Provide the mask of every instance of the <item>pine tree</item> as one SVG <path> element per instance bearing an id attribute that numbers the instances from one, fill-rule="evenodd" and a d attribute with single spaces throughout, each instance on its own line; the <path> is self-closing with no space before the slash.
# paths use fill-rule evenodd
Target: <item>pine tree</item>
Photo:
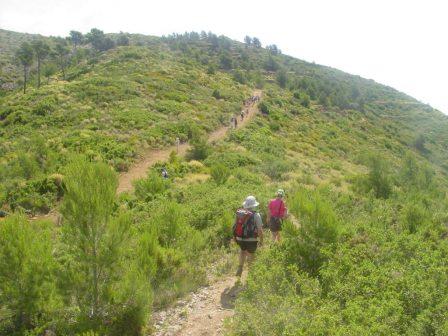
<path id="1" fill-rule="evenodd" d="M 92 163 L 81 160 L 77 160 L 68 167 L 65 182 L 65 193 L 62 208 L 62 214 L 64 219 L 63 238 L 67 252 L 74 260 L 70 270 L 74 279 L 71 289 L 81 313 L 81 317 L 90 321 L 93 326 L 98 325 L 108 308 L 110 291 L 113 285 L 123 272 L 119 269 L 122 247 L 128 236 L 130 222 L 128 217 L 122 217 L 114 218 L 115 199 L 117 184 L 117 177 L 110 167 L 102 163 Z"/>
<path id="2" fill-rule="evenodd" d="M 48 44 L 42 40 L 37 40 L 33 41 L 31 45 L 32 45 L 37 62 L 37 88 L 39 88 L 41 84 L 41 67 L 42 63 L 47 56 L 48 56 L 50 52 L 50 48 Z"/>
<path id="3" fill-rule="evenodd" d="M 31 45 L 27 42 L 24 42 L 16 52 L 16 57 L 20 63 L 23 67 L 23 92 L 25 95 L 26 91 L 27 83 L 27 79 L 29 68 L 32 64 L 33 60 L 33 49 Z"/>
<path id="4" fill-rule="evenodd" d="M 66 40 L 62 39 L 60 39 L 56 45 L 55 50 L 55 55 L 64 79 L 65 79 L 65 71 L 67 63 L 67 58 L 69 54 L 69 50 L 67 46 Z"/>
<path id="5" fill-rule="evenodd" d="M 74 30 L 70 31 L 70 36 L 69 38 L 73 46 L 73 49 L 75 49 L 83 42 L 83 38 L 84 38 L 82 33 L 78 31 L 72 31 Z"/>

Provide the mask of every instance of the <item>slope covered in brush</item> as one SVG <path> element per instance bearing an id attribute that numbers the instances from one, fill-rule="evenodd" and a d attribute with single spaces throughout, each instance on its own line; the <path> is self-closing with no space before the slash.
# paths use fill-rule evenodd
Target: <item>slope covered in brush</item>
<path id="1" fill-rule="evenodd" d="M 54 206 L 57 196 L 61 198 L 62 227 L 13 216 L 0 224 L 0 314 L 0 331 L 7 334 L 49 330 L 61 335 L 92 331 L 112 335 L 138 335 L 151 330 L 150 308 L 163 306 L 207 281 L 206 275 L 234 271 L 231 261 L 237 250 L 230 242 L 234 211 L 248 194 L 254 194 L 261 203 L 260 212 L 266 215 L 266 205 L 278 186 L 286 189 L 289 209 L 298 219 L 301 227 L 285 222 L 282 243 L 260 249 L 244 291 L 236 302 L 236 314 L 227 331 L 236 335 L 305 335 L 328 334 L 446 335 L 448 266 L 446 174 L 448 119 L 439 112 L 391 88 L 337 70 L 301 61 L 281 54 L 274 45 L 265 50 L 248 38 L 245 45 L 211 34 L 192 33 L 161 38 L 129 37 L 129 45 L 99 51 L 87 42 L 80 58 L 68 57 L 64 76 L 61 69 L 50 77 L 50 83 L 26 92 L 6 92 L 1 100 L 0 116 L 2 204 L 42 211 Z M 172 154 L 168 162 L 155 165 L 144 179 L 136 181 L 135 193 L 115 196 L 116 177 L 108 167 L 123 171 L 143 148 L 171 145 L 178 136 L 193 143 L 194 154 L 187 159 Z M 246 127 L 231 131 L 225 139 L 212 145 L 205 143 L 205 134 L 228 122 L 231 115 L 238 112 L 255 87 L 263 91 L 258 114 Z M 159 177 L 162 164 L 171 173 L 168 181 Z M 71 158 L 76 152 L 84 158 Z"/>
<path id="2" fill-rule="evenodd" d="M 185 141 L 192 137 L 195 128 L 210 131 L 227 122 L 232 114 L 238 112 L 243 97 L 249 94 L 248 86 L 262 87 L 267 83 L 274 83 L 285 95 L 289 92 L 288 107 L 277 104 L 277 108 L 293 113 L 300 108 L 313 109 L 319 118 L 325 115 L 335 120 L 339 127 L 351 127 L 352 118 L 359 123 L 350 131 L 357 132 L 354 136 L 345 133 L 353 142 L 370 140 L 370 146 L 385 146 L 399 156 L 403 154 L 403 148 L 416 148 L 446 174 L 446 152 L 442 148 L 447 139 L 446 119 L 442 114 L 390 88 L 329 68 L 308 63 L 280 54 L 275 46 L 265 50 L 254 44 L 244 45 L 216 35 L 192 33 L 161 38 L 130 36 L 125 44 L 135 44 L 101 52 L 95 49 L 93 42 L 66 54 L 62 65 L 58 57 L 46 61 L 47 65 L 59 66 L 63 71 L 48 77 L 48 84 L 25 95 L 18 92 L 7 93 L 1 102 L 1 135 L 4 141 L 0 149 L 3 157 L 1 173 L 3 202 L 37 211 L 44 211 L 53 205 L 55 194 L 48 176 L 57 173 L 70 153 L 84 153 L 93 158 L 105 160 L 118 170 L 126 170 L 140 148 L 163 146 L 174 142 L 176 136 Z M 3 31 L 2 45 L 18 46 L 20 40 L 32 37 Z M 63 43 L 57 38 L 47 38 L 49 46 Z M 24 183 L 27 187 L 17 195 L 16 185 Z M 32 67 L 30 82 L 34 83 L 36 75 Z M 36 187 L 47 194 L 42 197 L 36 194 Z M 308 141 L 304 129 L 304 142 Z M 121 35 L 109 35 L 118 39 Z"/>

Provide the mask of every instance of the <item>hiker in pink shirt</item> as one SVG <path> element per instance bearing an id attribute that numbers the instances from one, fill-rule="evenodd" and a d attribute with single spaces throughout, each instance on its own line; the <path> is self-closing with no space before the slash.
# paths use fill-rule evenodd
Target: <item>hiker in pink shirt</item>
<path id="1" fill-rule="evenodd" d="M 287 209 L 285 203 L 283 199 L 285 195 L 284 189 L 279 189 L 276 194 L 276 198 L 270 201 L 268 207 L 268 222 L 272 233 L 273 239 L 276 242 L 280 241 L 280 233 L 283 219 L 287 217 Z"/>

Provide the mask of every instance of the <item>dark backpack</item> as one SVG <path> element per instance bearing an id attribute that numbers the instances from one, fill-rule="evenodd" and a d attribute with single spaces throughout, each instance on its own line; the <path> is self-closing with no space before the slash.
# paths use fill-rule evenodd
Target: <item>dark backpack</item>
<path id="1" fill-rule="evenodd" d="M 233 226 L 233 233 L 234 237 L 243 238 L 241 239 L 252 238 L 256 238 L 258 235 L 258 233 L 255 221 L 255 212 L 250 211 L 246 209 L 238 209 L 236 213 L 236 218 L 235 222 Z"/>

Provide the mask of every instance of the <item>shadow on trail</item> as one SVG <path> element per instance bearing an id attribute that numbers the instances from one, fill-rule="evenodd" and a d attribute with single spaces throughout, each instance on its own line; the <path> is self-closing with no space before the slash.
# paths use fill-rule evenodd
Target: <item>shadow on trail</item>
<path id="1" fill-rule="evenodd" d="M 222 308 L 227 309 L 233 309 L 235 306 L 235 302 L 238 296 L 238 294 L 244 290 L 244 287 L 240 281 L 238 281 L 231 287 L 227 287 L 221 294 L 221 299 L 220 301 Z"/>

